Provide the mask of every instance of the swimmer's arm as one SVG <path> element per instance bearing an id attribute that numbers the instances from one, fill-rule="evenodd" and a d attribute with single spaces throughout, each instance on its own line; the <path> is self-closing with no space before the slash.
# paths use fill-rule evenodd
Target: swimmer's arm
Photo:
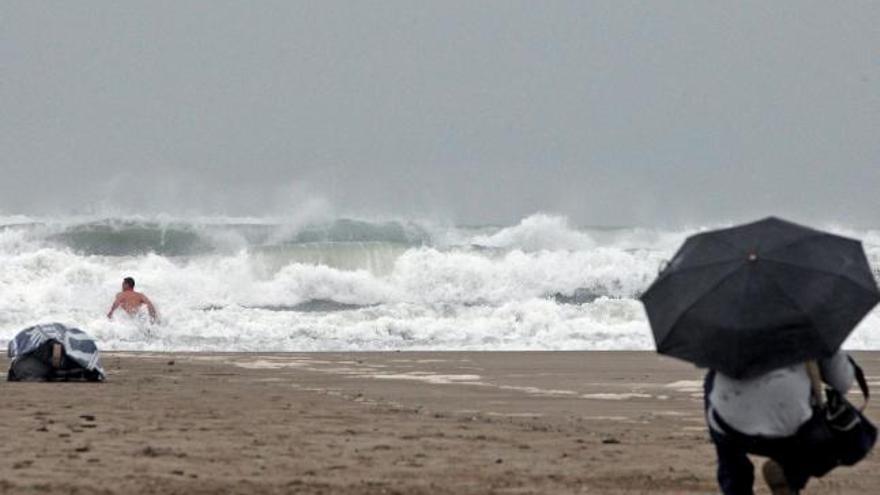
<path id="1" fill-rule="evenodd" d="M 150 316 L 151 322 L 155 323 L 158 319 L 158 314 L 156 308 L 147 296 L 143 295 L 143 303 L 147 305 L 148 311 Z"/>
<path id="2" fill-rule="evenodd" d="M 119 306 L 120 304 L 120 296 L 118 293 L 107 315 L 108 319 L 111 319 L 114 312 Z"/>

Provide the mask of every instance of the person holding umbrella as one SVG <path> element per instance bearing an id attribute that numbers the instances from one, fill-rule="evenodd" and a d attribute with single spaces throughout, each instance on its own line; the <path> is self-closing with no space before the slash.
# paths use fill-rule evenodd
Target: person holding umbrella
<path id="1" fill-rule="evenodd" d="M 690 237 L 642 297 L 659 352 L 686 360 L 709 370 L 705 380 L 706 419 L 718 459 L 717 479 L 724 495 L 753 495 L 753 467 L 746 454 L 769 457 L 763 468 L 764 477 L 774 494 L 798 493 L 812 476 L 821 476 L 837 465 L 855 463 L 867 454 L 876 440 L 876 429 L 842 397 L 856 377 L 867 399 L 867 386 L 860 368 L 838 348 L 856 325 L 880 300 L 880 294 L 860 242 L 772 218 L 732 228 L 706 232 Z M 846 422 L 836 426 L 830 418 L 846 418 Z M 823 381 L 832 387 L 826 392 Z"/>
<path id="2" fill-rule="evenodd" d="M 762 468 L 763 477 L 774 495 L 792 494 L 803 488 L 814 471 L 813 449 L 804 449 L 803 442 L 798 441 L 797 432 L 814 416 L 811 401 L 811 383 L 806 364 L 802 363 L 771 371 L 750 379 L 736 379 L 719 372 L 709 371 L 704 384 L 706 416 L 711 438 L 716 448 L 718 463 L 718 480 L 724 494 L 751 494 L 754 480 L 753 465 L 746 455 L 751 453 L 768 457 Z M 851 387 L 854 377 L 853 367 L 844 352 L 838 352 L 833 357 L 819 361 L 822 380 L 844 395 Z"/>

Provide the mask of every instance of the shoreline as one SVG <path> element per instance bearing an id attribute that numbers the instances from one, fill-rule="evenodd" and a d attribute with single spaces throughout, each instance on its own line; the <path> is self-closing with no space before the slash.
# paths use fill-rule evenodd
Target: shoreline
<path id="1" fill-rule="evenodd" d="M 650 351 L 395 351 L 385 352 L 243 353 L 103 352 L 108 381 L 102 384 L 58 383 L 5 383 L 0 411 L 3 461 L 0 465 L 0 493 L 217 493 L 418 493 L 573 493 L 628 494 L 642 493 L 695 494 L 717 493 L 714 477 L 715 459 L 702 416 L 701 370 Z M 880 484 L 880 462 L 875 454 L 854 468 L 841 468 L 821 480 L 811 480 L 804 494 L 871 494 Z M 853 352 L 873 386 L 880 386 L 880 351 Z M 871 405 L 866 415 L 880 422 L 880 408 Z M 756 493 L 768 493 L 757 476 Z"/>

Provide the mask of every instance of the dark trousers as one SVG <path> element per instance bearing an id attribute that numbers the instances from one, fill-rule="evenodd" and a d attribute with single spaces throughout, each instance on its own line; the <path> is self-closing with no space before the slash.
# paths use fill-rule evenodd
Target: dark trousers
<path id="1" fill-rule="evenodd" d="M 719 485 L 724 495 L 753 495 L 754 467 L 746 454 L 752 454 L 770 458 L 779 463 L 782 467 L 789 485 L 794 490 L 800 490 L 805 486 L 809 478 L 809 451 L 796 437 L 770 438 L 742 434 L 728 425 L 716 414 L 714 419 L 724 429 L 723 433 L 715 431 L 709 426 L 711 438 L 716 448 L 718 463 L 717 477 Z M 708 400 L 714 381 L 714 372 L 710 371 L 704 381 L 704 404 L 708 412 Z"/>

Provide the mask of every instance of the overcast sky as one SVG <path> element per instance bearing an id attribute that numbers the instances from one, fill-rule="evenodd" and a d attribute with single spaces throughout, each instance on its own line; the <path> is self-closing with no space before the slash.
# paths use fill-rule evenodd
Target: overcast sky
<path id="1" fill-rule="evenodd" d="M 0 213 L 38 214 L 95 211 L 248 215 L 293 214 L 308 203 L 342 214 L 442 217 L 464 223 L 510 223 L 536 211 L 565 213 L 574 223 L 665 225 L 741 220 L 773 213 L 799 219 L 880 227 L 880 2 L 533 1 L 242 1 L 52 2 L 2 0 L 0 14 Z"/>

